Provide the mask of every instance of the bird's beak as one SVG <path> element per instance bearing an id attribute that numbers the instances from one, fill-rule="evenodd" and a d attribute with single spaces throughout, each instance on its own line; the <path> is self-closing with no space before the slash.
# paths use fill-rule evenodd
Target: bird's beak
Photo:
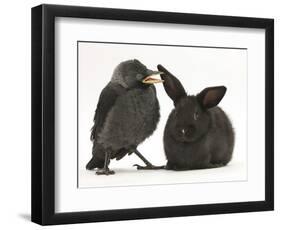
<path id="1" fill-rule="evenodd" d="M 147 84 L 162 83 L 164 82 L 164 80 L 156 78 L 154 77 L 156 76 L 160 76 L 158 75 L 163 74 L 163 72 L 157 71 L 150 71 L 148 76 L 143 79 L 142 82 L 142 83 Z"/>

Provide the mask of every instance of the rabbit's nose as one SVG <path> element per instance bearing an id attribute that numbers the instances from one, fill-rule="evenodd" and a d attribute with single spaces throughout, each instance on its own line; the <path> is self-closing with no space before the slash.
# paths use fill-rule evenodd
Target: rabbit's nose
<path id="1" fill-rule="evenodd" d="M 190 125 L 186 127 L 188 128 L 185 129 L 185 134 L 188 135 L 192 135 L 190 134 L 194 133 L 195 129 L 194 125 Z"/>

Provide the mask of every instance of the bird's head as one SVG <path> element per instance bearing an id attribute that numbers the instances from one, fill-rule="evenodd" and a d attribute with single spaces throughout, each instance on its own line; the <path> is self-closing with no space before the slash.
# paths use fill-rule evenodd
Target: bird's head
<path id="1" fill-rule="evenodd" d="M 123 87 L 128 88 L 147 87 L 155 83 L 161 83 L 164 81 L 155 77 L 161 74 L 162 73 L 158 71 L 154 71 L 149 69 L 139 61 L 136 59 L 133 60 L 130 60 L 122 62 L 115 68 L 111 81 L 114 82 L 121 84 Z"/>

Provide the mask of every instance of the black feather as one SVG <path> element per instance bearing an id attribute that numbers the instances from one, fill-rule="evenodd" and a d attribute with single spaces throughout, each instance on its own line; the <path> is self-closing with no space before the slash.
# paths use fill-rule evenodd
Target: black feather
<path id="1" fill-rule="evenodd" d="M 114 105 L 117 98 L 121 95 L 126 92 L 126 88 L 125 90 L 122 86 L 110 82 L 107 85 L 102 91 L 100 95 L 98 103 L 96 109 L 94 119 L 94 124 L 92 128 L 91 129 L 91 134 L 90 138 L 92 142 L 95 140 L 97 135 L 102 128 L 105 122 L 108 113 Z"/>

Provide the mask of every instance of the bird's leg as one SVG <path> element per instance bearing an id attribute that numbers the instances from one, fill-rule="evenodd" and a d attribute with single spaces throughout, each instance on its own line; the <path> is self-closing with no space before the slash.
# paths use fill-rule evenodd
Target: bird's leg
<path id="1" fill-rule="evenodd" d="M 107 151 L 105 154 L 104 167 L 101 169 L 97 169 L 99 170 L 95 173 L 98 175 L 110 175 L 116 173 L 112 170 L 110 170 L 108 166 L 110 161 L 110 155 Z"/>
<path id="2" fill-rule="evenodd" d="M 163 169 L 166 167 L 164 166 L 155 166 L 148 161 L 136 148 L 134 151 L 134 152 L 145 164 L 147 166 L 141 166 L 137 164 L 133 165 L 136 166 L 138 170 L 141 169 Z"/>

